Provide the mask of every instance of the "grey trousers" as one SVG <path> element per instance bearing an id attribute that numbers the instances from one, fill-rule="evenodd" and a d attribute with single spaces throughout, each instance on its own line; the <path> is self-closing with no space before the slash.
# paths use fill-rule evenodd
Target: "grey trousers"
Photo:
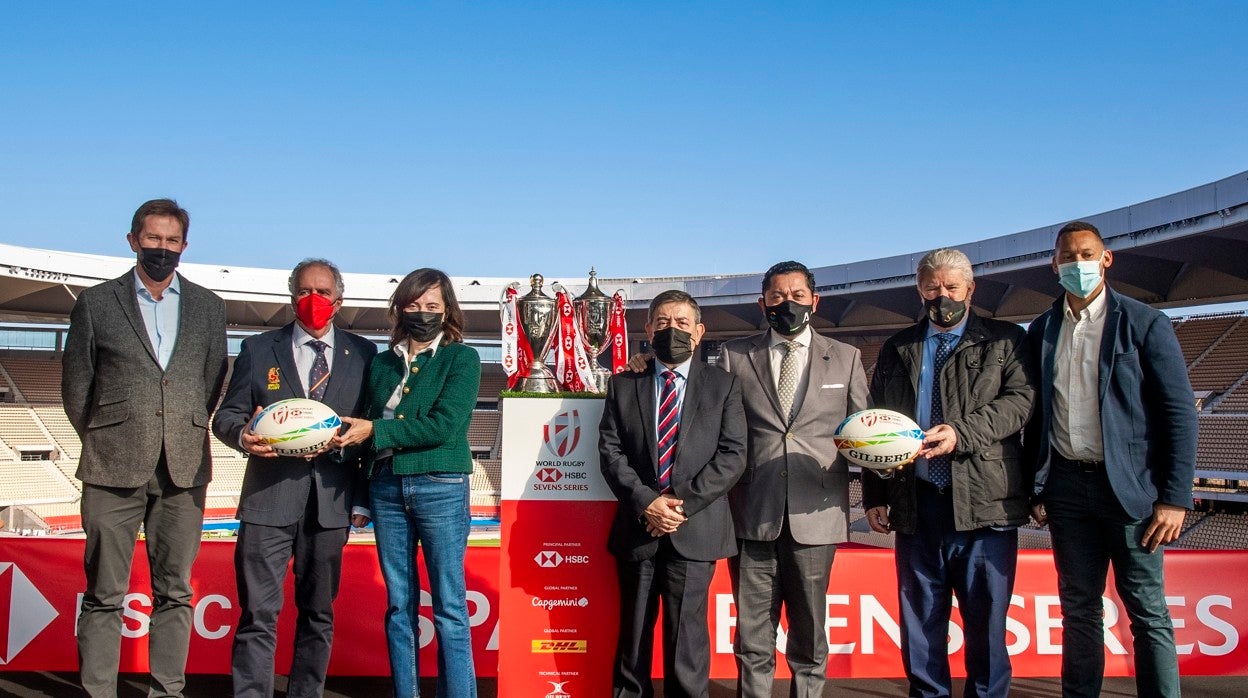
<path id="1" fill-rule="evenodd" d="M 84 483 L 81 504 L 82 521 L 86 534 L 84 562 L 87 584 L 77 623 L 77 637 L 81 685 L 88 696 L 115 698 L 120 655 L 123 602 L 129 587 L 132 560 L 140 524 L 144 526 L 153 600 L 148 639 L 151 682 L 148 696 L 181 696 L 185 683 L 185 670 L 193 613 L 190 573 L 200 545 L 206 487 L 180 488 L 172 483 L 163 459 L 146 486 L 134 488 L 103 487 Z"/>
<path id="2" fill-rule="evenodd" d="M 739 674 L 738 696 L 771 698 L 775 666 L 777 631 L 782 609 L 789 625 L 785 656 L 792 675 L 789 695 L 816 698 L 823 696 L 828 648 L 826 630 L 827 592 L 836 545 L 805 545 L 794 542 L 786 524 L 775 541 L 739 540 L 739 554 L 728 561 L 738 616 L 734 649 Z"/>

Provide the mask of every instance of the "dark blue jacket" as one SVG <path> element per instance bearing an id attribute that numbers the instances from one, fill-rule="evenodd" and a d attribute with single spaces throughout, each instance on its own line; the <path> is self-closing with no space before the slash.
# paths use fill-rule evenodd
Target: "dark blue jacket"
<path id="1" fill-rule="evenodd" d="M 1196 462 L 1197 424 L 1194 397 L 1180 345 L 1168 317 L 1149 306 L 1114 292 L 1106 285 L 1107 305 L 1099 366 L 1100 415 L 1107 475 L 1119 502 L 1129 515 L 1139 520 L 1149 517 L 1156 502 L 1188 508 L 1192 507 L 1192 484 Z M 1042 502 L 1050 463 L 1050 442 L 1054 373 L 1054 354 L 1063 321 L 1064 295 L 1030 325 L 1028 336 L 1033 355 L 1040 363 L 1040 403 L 1026 432 L 1027 461 L 1035 468 L 1034 492 Z"/>

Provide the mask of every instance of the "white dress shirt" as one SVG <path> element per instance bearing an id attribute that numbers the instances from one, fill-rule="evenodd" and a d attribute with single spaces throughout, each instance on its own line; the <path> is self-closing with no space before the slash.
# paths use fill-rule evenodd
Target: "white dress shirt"
<path id="1" fill-rule="evenodd" d="M 298 374 L 305 396 L 310 395 L 309 376 L 316 357 L 316 351 L 306 343 L 317 338 L 309 334 L 297 321 L 293 326 L 292 339 L 292 351 Z M 318 339 L 326 344 L 325 356 L 330 374 L 332 376 L 335 334 L 335 329 L 331 326 L 330 331 Z"/>
<path id="2" fill-rule="evenodd" d="M 796 354 L 795 358 L 798 362 L 798 372 L 793 405 L 796 410 L 802 403 L 808 388 L 809 368 L 809 349 L 811 342 L 812 331 L 808 324 L 804 330 L 791 340 L 784 338 L 773 330 L 769 330 L 769 361 L 773 382 L 773 386 L 778 392 L 780 375 L 782 363 L 788 352 L 784 342 L 791 341 L 797 342 L 800 346 L 794 350 Z"/>
<path id="3" fill-rule="evenodd" d="M 1107 291 L 1104 289 L 1077 315 L 1072 312 L 1068 302 L 1063 303 L 1064 316 L 1054 354 L 1054 383 L 1051 443 L 1060 455 L 1070 460 L 1104 461 L 1104 449 L 1100 418 L 1099 391 L 1099 366 L 1101 343 L 1106 321 Z"/>

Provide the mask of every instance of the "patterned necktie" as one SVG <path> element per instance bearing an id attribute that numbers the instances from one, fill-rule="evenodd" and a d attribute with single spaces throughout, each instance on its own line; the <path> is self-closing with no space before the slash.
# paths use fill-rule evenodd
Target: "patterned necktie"
<path id="1" fill-rule="evenodd" d="M 679 407 L 677 399 L 676 374 L 670 370 L 662 372 L 664 383 L 660 392 L 660 405 L 658 410 L 657 449 L 659 454 L 658 483 L 660 494 L 671 491 L 671 472 L 679 430 Z"/>
<path id="2" fill-rule="evenodd" d="M 932 368 L 932 388 L 930 412 L 930 427 L 944 423 L 943 403 L 941 389 L 940 373 L 954 346 L 958 337 L 952 333 L 940 333 L 935 336 L 939 342 Z M 928 458 L 928 480 L 938 488 L 943 489 L 951 483 L 951 454 L 932 457 Z"/>
<path id="3" fill-rule="evenodd" d="M 786 353 L 781 362 L 777 391 L 782 413 L 785 417 L 787 425 L 792 422 L 796 414 L 795 397 L 797 389 L 799 366 L 798 350 L 803 346 L 797 341 L 786 341 L 782 344 L 786 348 Z"/>
<path id="4" fill-rule="evenodd" d="M 308 376 L 309 393 L 308 397 L 319 402 L 323 399 L 330 373 L 325 351 L 328 347 L 327 343 L 314 339 L 304 343 L 315 351 L 316 355 Z"/>

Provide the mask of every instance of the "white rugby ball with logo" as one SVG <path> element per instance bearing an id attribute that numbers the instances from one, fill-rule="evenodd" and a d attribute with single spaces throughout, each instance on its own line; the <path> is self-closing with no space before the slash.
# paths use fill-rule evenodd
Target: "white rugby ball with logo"
<path id="1" fill-rule="evenodd" d="M 303 398 L 293 398 L 276 402 L 266 407 L 251 420 L 250 429 L 281 456 L 301 456 L 316 452 L 326 446 L 342 425 L 339 415 L 327 405 L 314 400 Z"/>
<path id="2" fill-rule="evenodd" d="M 923 431 L 912 419 L 898 412 L 882 409 L 868 409 L 850 415 L 838 426 L 834 436 L 834 441 L 839 452 L 849 461 L 865 468 L 880 470 L 894 469 L 911 462 L 923 445 Z"/>

